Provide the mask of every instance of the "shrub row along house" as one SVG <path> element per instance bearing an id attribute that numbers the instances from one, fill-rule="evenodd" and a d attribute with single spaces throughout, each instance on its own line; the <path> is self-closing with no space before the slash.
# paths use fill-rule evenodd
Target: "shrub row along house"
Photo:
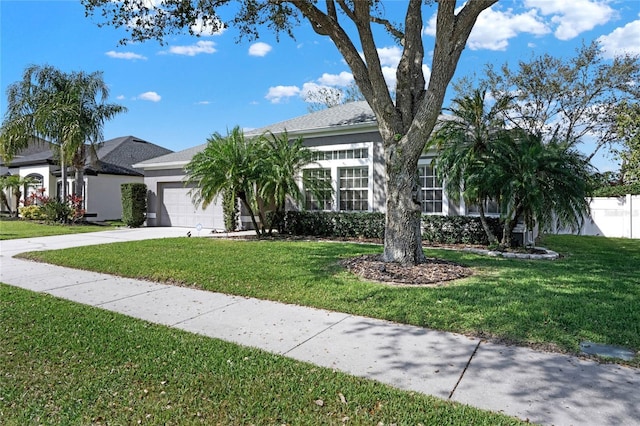
<path id="1" fill-rule="evenodd" d="M 309 210 L 352 212 L 384 212 L 385 203 L 383 145 L 375 117 L 367 102 L 361 101 L 342 105 L 312 113 L 243 133 L 247 138 L 259 136 L 268 131 L 278 135 L 286 131 L 291 139 L 303 137 L 303 144 L 315 151 L 315 162 L 302 172 L 309 176 L 330 181 L 333 190 L 320 200 L 306 190 L 304 206 L 297 206 Z M 178 226 L 193 227 L 199 224 L 205 228 L 224 229 L 224 217 L 221 198 L 205 208 L 194 206 L 190 193 L 194 186 L 185 186 L 186 175 L 184 169 L 194 155 L 206 148 L 205 144 L 145 161 L 134 166 L 144 170 L 144 181 L 149 191 L 147 226 Z M 431 163 L 436 153 L 432 151 L 424 153 L 418 164 L 418 198 L 421 203 L 423 215 L 473 215 L 477 213 L 477 209 L 459 200 L 450 200 L 433 170 Z M 241 228 L 250 230 L 251 222 L 247 216 L 241 216 Z M 489 206 L 489 214 L 498 214 L 498 206 Z"/>
<path id="2" fill-rule="evenodd" d="M 143 170 L 136 168 L 133 164 L 173 152 L 167 149 L 133 136 L 126 136 L 105 141 L 97 146 L 95 156 L 89 155 L 84 167 L 83 188 L 83 208 L 86 212 L 84 217 L 89 220 L 109 220 L 121 218 L 122 212 L 120 184 L 136 182 L 144 183 Z M 20 188 L 22 200 L 39 191 L 50 197 L 59 197 L 62 192 L 61 170 L 56 159 L 55 146 L 45 141 L 34 140 L 9 163 L 0 162 L 0 175 L 6 178 L 10 176 L 18 177 L 25 182 Z M 7 189 L 5 194 L 9 208 L 15 211 L 16 199 L 15 192 Z M 67 180 L 67 193 L 74 193 L 77 184 L 71 173 Z M 2 205 L 2 211 L 7 210 L 7 205 Z"/>

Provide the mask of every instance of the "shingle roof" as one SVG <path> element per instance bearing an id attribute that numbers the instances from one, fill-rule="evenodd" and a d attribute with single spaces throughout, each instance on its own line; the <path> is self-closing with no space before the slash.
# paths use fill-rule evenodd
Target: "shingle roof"
<path id="1" fill-rule="evenodd" d="M 260 128 L 245 131 L 244 135 L 248 137 L 258 136 L 268 131 L 278 134 L 285 131 L 292 133 L 320 131 L 369 124 L 374 128 L 376 124 L 375 116 L 366 101 L 358 101 L 334 107 L 308 114 Z M 205 149 L 206 143 L 188 149 L 148 160 L 138 164 L 143 168 L 154 166 L 171 165 L 178 167 L 185 164 L 191 160 L 195 154 Z"/>
<path id="2" fill-rule="evenodd" d="M 260 128 L 245 132 L 245 136 L 256 136 L 268 131 L 275 133 L 280 133 L 286 131 L 290 132 L 309 131 L 357 125 L 367 124 L 376 125 L 376 119 L 370 106 L 366 101 L 358 101 L 349 103 L 315 112 L 284 121 Z"/>
<path id="3" fill-rule="evenodd" d="M 136 137 L 132 136 L 126 136 L 105 141 L 97 146 L 97 162 L 87 159 L 87 168 L 89 172 L 108 174 L 141 176 L 141 169 L 137 169 L 132 166 L 142 161 L 171 153 L 172 151 Z M 37 164 L 51 164 L 54 160 L 54 149 L 52 144 L 33 143 L 14 158 L 10 165 L 12 167 Z"/>
<path id="4" fill-rule="evenodd" d="M 134 168 L 133 165 L 142 161 L 171 153 L 172 151 L 136 137 L 132 136 L 127 136 L 109 140 L 101 144 L 97 151 L 97 157 L 99 160 L 99 165 L 98 172 L 113 174 L 128 174 L 127 171 L 131 174 L 142 174 L 139 169 Z"/>

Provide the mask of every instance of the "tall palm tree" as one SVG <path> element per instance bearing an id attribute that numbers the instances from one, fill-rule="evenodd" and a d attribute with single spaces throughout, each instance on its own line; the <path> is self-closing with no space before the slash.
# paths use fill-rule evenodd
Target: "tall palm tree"
<path id="1" fill-rule="evenodd" d="M 187 183 L 195 183 L 196 187 L 191 192 L 194 202 L 205 207 L 213 202 L 219 194 L 227 191 L 235 194 L 249 214 L 257 234 L 260 235 L 260 228 L 256 219 L 256 184 L 259 174 L 259 148 L 257 140 L 245 138 L 241 129 L 237 126 L 224 136 L 216 132 L 208 140 L 205 149 L 195 155 L 185 168 L 187 175 Z"/>
<path id="2" fill-rule="evenodd" d="M 41 66 L 33 65 L 26 68 L 22 80 L 10 85 L 8 89 L 7 111 L 0 130 L 0 151 L 5 161 L 9 161 L 21 150 L 27 147 L 32 138 L 47 139 L 58 146 L 62 175 L 62 199 L 67 200 L 67 165 L 80 153 L 81 158 L 86 142 L 92 146 L 102 141 L 102 131 L 105 121 L 126 110 L 123 106 L 105 103 L 109 93 L 101 72 L 87 73 L 81 72 L 65 73 L 51 66 Z M 76 190 L 82 191 L 84 163 L 76 162 L 76 183 Z"/>
<path id="3" fill-rule="evenodd" d="M 439 127 L 428 146 L 436 146 L 438 153 L 435 162 L 435 168 L 440 180 L 444 182 L 446 191 L 451 198 L 458 200 L 462 197 L 466 203 L 478 205 L 482 225 L 491 244 L 497 244 L 498 240 L 491 230 L 486 219 L 484 208 L 486 202 L 490 199 L 497 199 L 497 193 L 492 184 L 492 178 L 496 172 L 491 160 L 502 147 L 498 136 L 505 125 L 503 113 L 510 103 L 512 98 L 506 97 L 497 100 L 488 110 L 485 102 L 486 90 L 476 89 L 469 95 L 455 98 L 452 102 L 452 107 L 446 110 L 453 116 L 439 122 Z"/>
<path id="4" fill-rule="evenodd" d="M 588 196 L 590 192 L 589 183 L 593 170 L 585 156 L 579 153 L 566 142 L 560 142 L 556 138 L 544 143 L 540 135 L 533 135 L 520 129 L 503 132 L 504 142 L 500 156 L 493 158 L 498 173 L 494 173 L 494 185 L 499 188 L 502 205 L 503 232 L 501 245 L 510 246 L 512 231 L 521 218 L 530 230 L 537 224 L 542 230 L 549 229 L 554 225 L 569 227 L 575 230 L 579 229 L 584 218 L 589 212 Z"/>

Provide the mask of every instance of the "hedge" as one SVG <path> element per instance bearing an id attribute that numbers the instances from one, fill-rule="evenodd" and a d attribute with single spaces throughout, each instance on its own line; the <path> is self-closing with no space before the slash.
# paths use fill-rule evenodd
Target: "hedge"
<path id="1" fill-rule="evenodd" d="M 633 183 L 635 184 L 620 185 L 603 187 L 598 189 L 593 192 L 593 197 L 623 197 L 628 194 L 635 195 L 640 195 L 640 183 Z"/>
<path id="2" fill-rule="evenodd" d="M 382 239 L 384 235 L 384 227 L 385 217 L 383 213 L 347 213 L 296 211 L 289 211 L 285 213 L 280 228 L 284 234 L 295 235 L 327 237 L 369 238 Z M 488 240 L 478 217 L 460 216 L 432 216 L 422 215 L 423 240 L 431 243 L 488 245 Z M 502 229 L 499 219 L 495 218 L 486 218 L 497 236 L 501 235 Z"/>
<path id="3" fill-rule="evenodd" d="M 146 202 L 147 198 L 147 188 L 145 184 L 141 183 L 126 183 L 121 185 L 122 207 L 122 220 L 128 227 L 139 227 L 144 223 L 145 219 L 147 206 Z"/>

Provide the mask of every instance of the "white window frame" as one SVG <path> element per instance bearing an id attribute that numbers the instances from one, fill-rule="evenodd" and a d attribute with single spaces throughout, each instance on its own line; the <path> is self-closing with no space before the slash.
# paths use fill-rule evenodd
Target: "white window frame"
<path id="1" fill-rule="evenodd" d="M 367 201 L 368 209 L 364 211 L 373 211 L 373 171 L 374 167 L 373 160 L 373 150 L 374 142 L 359 142 L 357 143 L 326 145 L 309 148 L 315 151 L 340 151 L 362 149 L 367 149 L 367 158 L 352 158 L 325 160 L 318 160 L 312 163 L 309 168 L 322 168 L 331 170 L 332 198 L 332 211 L 336 212 L 340 211 L 340 203 L 339 196 L 340 190 L 339 173 L 340 169 L 364 167 L 368 168 L 368 188 Z"/>
<path id="2" fill-rule="evenodd" d="M 449 200 L 444 187 L 444 182 L 440 182 L 440 187 L 425 187 L 431 189 L 442 189 L 442 212 L 422 212 L 423 215 L 445 216 L 449 215 Z M 434 158 L 423 157 L 418 162 L 418 169 L 424 166 L 431 167 L 435 174 L 434 166 L 432 162 Z M 423 188 L 421 185 L 418 187 L 418 191 L 422 192 Z M 417 176 L 420 170 L 416 170 Z"/>
<path id="3" fill-rule="evenodd" d="M 370 185 L 369 168 L 362 166 L 357 166 L 355 167 L 343 167 L 339 169 L 337 192 L 338 203 L 337 210 L 343 212 L 363 212 L 371 211 L 370 198 Z M 355 192 L 360 191 L 367 191 L 366 203 L 367 203 L 366 209 L 343 209 L 342 206 L 343 201 L 341 196 L 344 191 L 351 191 Z M 348 176 L 344 178 L 350 180 L 358 180 L 367 178 L 367 186 L 350 186 L 342 187 L 342 173 L 346 171 L 366 171 L 362 177 L 362 175 L 356 176 Z M 364 197 L 355 202 L 361 203 L 365 201 Z"/>
<path id="4" fill-rule="evenodd" d="M 329 188 L 330 194 L 329 192 L 330 197 L 322 203 L 325 208 L 327 203 L 328 203 L 330 207 L 329 209 L 324 208 L 320 208 L 314 209 L 309 208 L 308 201 L 309 199 L 318 204 L 322 202 L 320 200 L 316 200 L 314 195 L 309 191 L 303 187 L 304 202 L 304 208 L 309 211 L 332 211 L 335 205 L 335 196 L 333 186 L 333 176 L 330 168 L 314 167 L 316 168 L 307 168 L 303 169 L 302 173 L 314 171 L 325 171 L 329 173 L 329 183 L 331 184 L 331 188 Z"/>

